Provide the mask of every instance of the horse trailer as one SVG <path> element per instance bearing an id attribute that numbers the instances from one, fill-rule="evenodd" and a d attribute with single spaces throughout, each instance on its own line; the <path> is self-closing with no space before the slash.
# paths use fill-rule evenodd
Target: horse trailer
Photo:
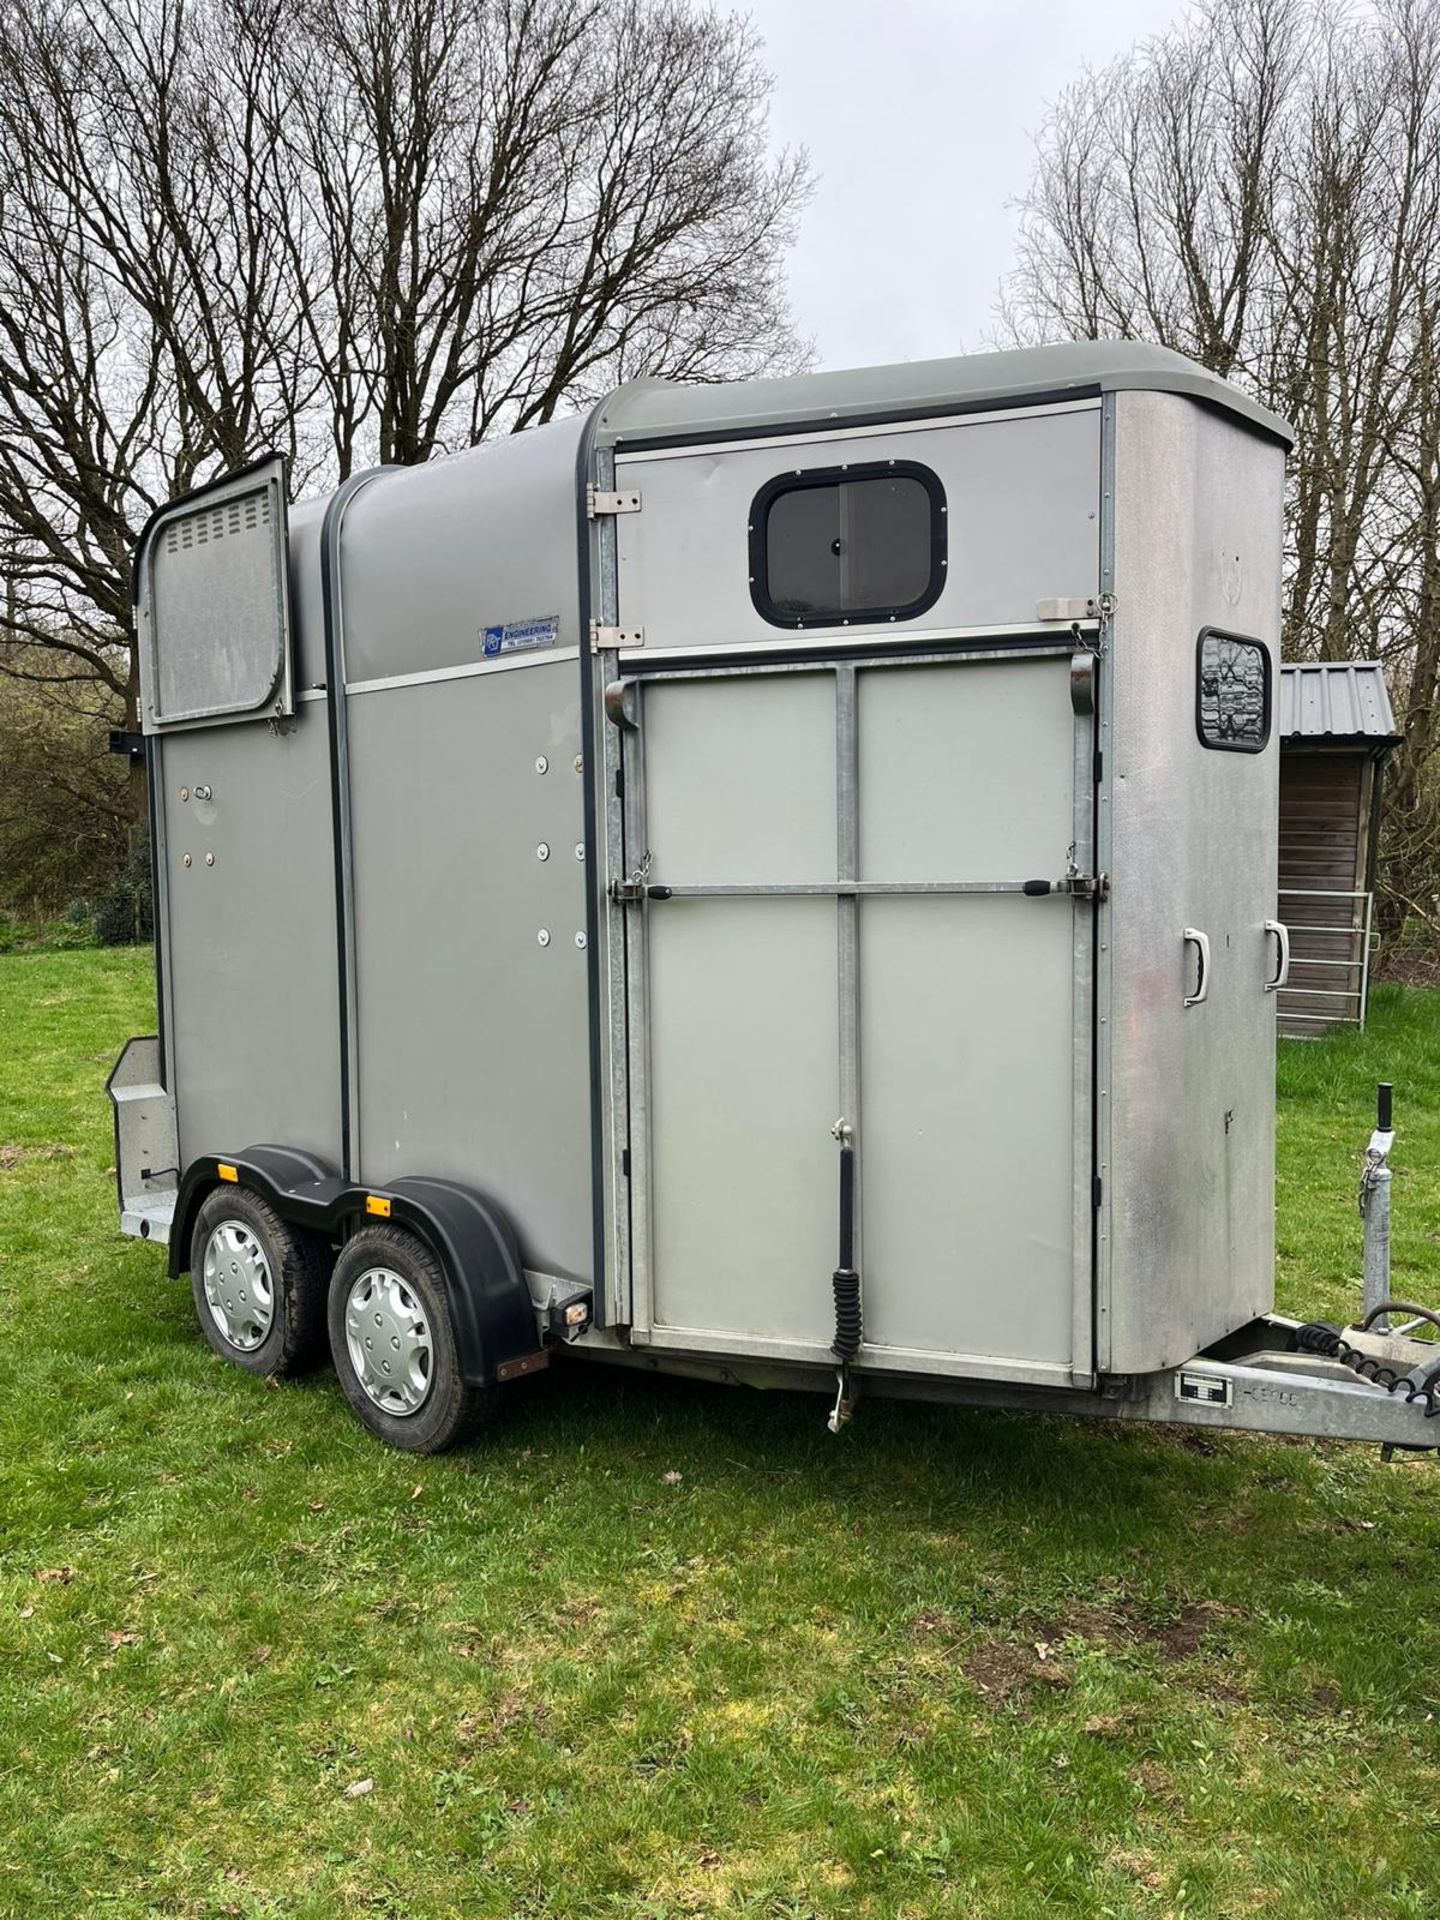
<path id="1" fill-rule="evenodd" d="M 163 507 L 143 532 L 135 574 L 155 874 L 159 1033 L 130 1042 L 111 1077 L 123 1230 L 167 1245 L 215 1351 L 265 1375 L 301 1365 L 325 1340 L 356 1414 L 395 1446 L 442 1448 L 559 1349 L 622 1365 L 833 1393 L 833 1428 L 870 1392 L 1435 1445 L 1433 1345 L 1381 1331 L 1302 1328 L 1273 1314 L 1275 992 L 1286 980 L 1288 937 L 1276 914 L 1277 744 L 1273 736 L 1287 427 L 1238 390 L 1173 353 L 1132 343 L 1091 343 L 715 387 L 636 381 L 580 415 L 422 465 L 356 474 L 326 500 L 288 503 L 284 462 L 271 456 Z"/>

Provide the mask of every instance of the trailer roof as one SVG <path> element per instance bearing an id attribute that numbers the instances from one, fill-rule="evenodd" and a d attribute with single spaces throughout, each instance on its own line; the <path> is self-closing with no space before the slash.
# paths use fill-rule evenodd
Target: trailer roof
<path id="1" fill-rule="evenodd" d="M 596 425 L 601 444 L 704 439 L 768 429 L 807 427 L 832 421 L 937 414 L 1142 389 L 1182 394 L 1223 410 L 1289 448 L 1294 434 L 1284 421 L 1229 382 L 1170 349 L 1135 341 L 1083 341 L 951 358 L 720 384 L 685 384 L 652 378 L 622 385 L 601 404 Z"/>
<path id="2" fill-rule="evenodd" d="M 1396 743 L 1403 737 L 1397 727 L 1382 668 L 1378 662 L 1283 663 L 1280 671 L 1277 731 L 1282 740 L 1304 742 L 1353 743 L 1373 746 Z"/>

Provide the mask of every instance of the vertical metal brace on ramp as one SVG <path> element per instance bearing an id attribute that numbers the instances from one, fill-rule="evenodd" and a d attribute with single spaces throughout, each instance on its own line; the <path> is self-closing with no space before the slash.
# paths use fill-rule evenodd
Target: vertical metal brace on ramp
<path id="1" fill-rule="evenodd" d="M 832 1130 L 840 1148 L 839 1264 L 834 1277 L 836 1328 L 833 1350 L 839 1362 L 836 1401 L 827 1425 L 836 1434 L 854 1411 L 848 1366 L 858 1353 L 864 1333 L 859 1264 L 859 1200 L 857 1172 L 860 1097 L 859 1004 L 859 899 L 855 894 L 837 895 L 839 1068 L 841 1113 Z M 839 665 L 835 671 L 836 735 L 837 879 L 842 882 L 859 879 L 857 675 L 853 665 Z"/>

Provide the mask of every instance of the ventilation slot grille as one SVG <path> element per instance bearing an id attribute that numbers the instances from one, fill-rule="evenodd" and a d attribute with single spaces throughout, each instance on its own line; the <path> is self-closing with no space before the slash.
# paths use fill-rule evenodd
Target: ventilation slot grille
<path id="1" fill-rule="evenodd" d="M 170 553 L 187 550 L 269 525 L 271 517 L 269 493 L 257 491 L 209 509 L 200 510 L 169 522 L 165 535 L 165 550 Z"/>

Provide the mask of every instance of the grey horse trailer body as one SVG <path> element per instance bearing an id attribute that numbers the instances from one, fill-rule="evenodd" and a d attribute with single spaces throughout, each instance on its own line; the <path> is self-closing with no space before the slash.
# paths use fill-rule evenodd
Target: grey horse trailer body
<path id="1" fill-rule="evenodd" d="M 264 1355 L 287 1297 L 331 1286 L 331 1343 L 402 1446 L 446 1359 L 479 1392 L 543 1365 L 553 1346 L 665 1370 L 835 1387 L 837 1423 L 868 1389 L 1414 1441 L 1421 1416 L 1321 1361 L 1299 1371 L 1273 1307 L 1275 998 L 1287 951 L 1275 911 L 1278 747 L 1274 737 L 1286 428 L 1229 385 L 1164 350 L 1100 343 L 712 388 L 636 382 L 580 416 L 418 467 L 358 475 L 326 500 L 290 507 L 275 458 L 162 509 L 136 562 L 145 734 L 154 819 L 160 1023 L 112 1075 L 124 1228 L 168 1244 L 218 1348 Z M 425 1249 L 431 1292 L 406 1279 L 405 1236 Z M 225 1195 L 249 1194 L 269 1212 L 225 1219 Z"/>

